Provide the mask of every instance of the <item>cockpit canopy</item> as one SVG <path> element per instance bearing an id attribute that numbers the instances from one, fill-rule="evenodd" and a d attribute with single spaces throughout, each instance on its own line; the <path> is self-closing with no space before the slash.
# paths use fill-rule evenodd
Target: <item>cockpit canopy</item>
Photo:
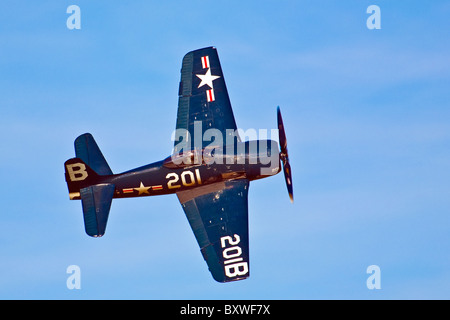
<path id="1" fill-rule="evenodd" d="M 175 154 L 168 157 L 164 160 L 163 165 L 164 167 L 171 168 L 181 168 L 189 166 L 201 165 L 201 164 L 205 162 L 202 160 L 202 151 L 200 150 L 192 150 L 188 151 L 185 151 L 179 154 Z"/>
<path id="2" fill-rule="evenodd" d="M 216 146 L 209 146 L 201 150 L 192 150 L 184 151 L 178 154 L 174 154 L 166 158 L 163 163 L 163 166 L 169 168 L 181 168 L 202 165 L 206 164 L 210 165 L 216 162 L 221 163 L 227 159 L 225 158 L 232 157 L 234 162 L 236 157 L 234 153 L 231 156 L 224 154 L 222 147 Z"/>
<path id="3" fill-rule="evenodd" d="M 237 145 L 217 146 L 208 146 L 203 149 L 183 150 L 179 154 L 174 154 L 166 158 L 163 162 L 164 167 L 173 169 L 196 166 L 202 165 L 223 164 L 264 164 L 268 164 L 269 162 L 278 163 L 278 143 L 272 140 L 256 140 L 238 143 Z"/>

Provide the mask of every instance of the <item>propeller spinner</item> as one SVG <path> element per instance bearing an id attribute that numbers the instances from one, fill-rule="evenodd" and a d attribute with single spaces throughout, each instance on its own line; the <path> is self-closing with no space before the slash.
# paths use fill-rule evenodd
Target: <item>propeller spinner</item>
<path id="1" fill-rule="evenodd" d="M 281 152 L 280 153 L 280 158 L 283 164 L 283 169 L 287 188 L 291 202 L 293 203 L 293 194 L 292 175 L 288 155 L 287 142 L 283 122 L 279 106 L 277 109 L 277 115 L 279 135 L 279 140 Z"/>

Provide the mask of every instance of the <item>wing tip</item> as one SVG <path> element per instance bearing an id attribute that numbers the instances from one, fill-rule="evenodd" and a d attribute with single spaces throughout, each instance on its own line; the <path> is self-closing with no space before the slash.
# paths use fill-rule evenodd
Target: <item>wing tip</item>
<path id="1" fill-rule="evenodd" d="M 222 283 L 226 283 L 239 281 L 247 279 L 250 276 L 248 272 L 247 275 L 234 278 L 222 277 L 218 278 L 213 275 L 213 279 L 217 282 Z"/>
<path id="2" fill-rule="evenodd" d="M 201 51 L 208 50 L 216 50 L 217 52 L 217 48 L 214 46 L 207 46 L 209 47 L 205 47 L 189 51 L 185 56 L 187 55 L 196 53 Z"/>

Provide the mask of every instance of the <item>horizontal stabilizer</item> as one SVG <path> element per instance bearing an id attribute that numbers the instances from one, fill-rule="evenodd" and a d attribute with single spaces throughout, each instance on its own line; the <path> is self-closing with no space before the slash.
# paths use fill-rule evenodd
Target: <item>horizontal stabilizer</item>
<path id="1" fill-rule="evenodd" d="M 93 170 L 100 175 L 112 175 L 113 173 L 104 157 L 99 148 L 93 137 L 90 133 L 86 133 L 77 137 L 74 143 L 75 147 L 76 157 L 81 159 Z"/>
<path id="2" fill-rule="evenodd" d="M 108 218 L 115 187 L 113 184 L 99 184 L 80 189 L 80 194 L 82 202 L 82 206 L 86 233 L 90 236 L 95 237 L 100 237 L 104 235 Z"/>

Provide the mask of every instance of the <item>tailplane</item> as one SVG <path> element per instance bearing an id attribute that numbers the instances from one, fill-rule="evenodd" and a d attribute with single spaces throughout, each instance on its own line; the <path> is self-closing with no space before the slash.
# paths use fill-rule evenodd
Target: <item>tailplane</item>
<path id="1" fill-rule="evenodd" d="M 85 229 L 85 230 L 88 235 L 92 237 L 100 237 L 104 235 L 108 218 L 115 187 L 113 184 L 100 184 L 80 189 Z"/>
<path id="2" fill-rule="evenodd" d="M 101 152 L 92 136 L 88 133 L 80 136 L 75 140 L 75 147 L 76 157 L 65 161 L 65 177 L 69 191 L 69 196 L 71 200 L 81 200 L 86 234 L 90 236 L 95 237 L 100 237 L 104 235 L 109 214 L 111 203 L 114 195 L 115 185 L 110 183 L 106 182 L 106 177 L 113 174 Z"/>
<path id="3" fill-rule="evenodd" d="M 110 168 L 99 148 L 93 137 L 90 133 L 86 133 L 79 136 L 74 142 L 76 157 L 81 159 L 91 168 L 99 175 L 112 175 L 113 173 Z"/>

